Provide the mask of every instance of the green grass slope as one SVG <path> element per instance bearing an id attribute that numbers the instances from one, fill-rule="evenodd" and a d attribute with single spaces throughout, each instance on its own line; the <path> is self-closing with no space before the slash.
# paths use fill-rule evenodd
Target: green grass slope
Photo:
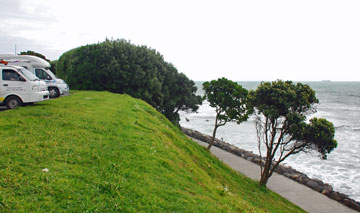
<path id="1" fill-rule="evenodd" d="M 145 102 L 123 95 L 101 92 L 74 91 L 72 95 L 13 110 L 0 111 L 0 211 L 27 212 L 35 211 L 46 212 L 62 211 L 79 212 L 112 212 L 117 211 L 134 212 L 301 212 L 302 210 L 267 189 L 259 188 L 257 183 L 233 171 L 184 135 L 165 118 Z M 43 172 L 46 167 L 49 171 Z"/>

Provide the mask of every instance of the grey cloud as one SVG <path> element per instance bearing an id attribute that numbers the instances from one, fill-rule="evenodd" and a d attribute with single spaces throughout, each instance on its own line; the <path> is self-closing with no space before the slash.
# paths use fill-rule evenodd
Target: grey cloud
<path id="1" fill-rule="evenodd" d="M 5 25 L 0 29 L 0 53 L 15 53 L 15 44 L 17 48 L 17 53 L 23 51 L 32 50 L 40 53 L 51 59 L 57 59 L 61 53 L 60 51 L 51 49 L 47 43 L 47 41 L 40 41 L 35 38 L 23 37 L 29 32 L 42 30 L 44 26 L 50 24 L 56 20 L 51 15 L 46 7 L 42 5 L 32 5 L 35 7 L 30 10 L 23 7 L 24 1 L 20 0 L 0 0 L 1 7 L 0 18 L 1 22 Z"/>
<path id="2" fill-rule="evenodd" d="M 42 5 L 34 5 L 34 9 L 30 11 L 25 8 L 22 6 L 23 2 L 22 0 L 1 0 L 1 9 L 0 18 L 2 21 L 2 23 L 6 23 L 6 21 L 11 22 L 21 21 L 22 22 L 26 21 L 31 22 L 42 22 L 47 23 L 52 22 L 57 20 L 50 14 L 49 9 Z"/>
<path id="3" fill-rule="evenodd" d="M 16 15 L 21 15 L 21 13 L 19 9 L 20 7 L 20 0 L 2 0 L 1 2 L 2 12 L 0 14 L 0 18 L 5 19 L 9 17 L 18 16 Z"/>
<path id="4" fill-rule="evenodd" d="M 24 51 L 31 50 L 37 52 L 38 52 L 44 55 L 48 58 L 52 60 L 58 59 L 58 58 L 62 53 L 62 51 L 49 48 L 45 41 L 43 44 L 38 41 L 20 37 L 14 36 L 7 34 L 0 33 L 0 53 L 15 53 L 15 44 L 16 46 L 16 52 L 18 53 Z"/>

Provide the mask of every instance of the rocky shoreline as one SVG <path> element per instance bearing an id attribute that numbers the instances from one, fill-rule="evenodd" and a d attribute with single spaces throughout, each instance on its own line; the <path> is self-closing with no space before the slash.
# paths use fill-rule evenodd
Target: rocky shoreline
<path id="1" fill-rule="evenodd" d="M 299 183 L 307 186 L 314 190 L 327 196 L 332 199 L 337 201 L 355 210 L 360 212 L 360 203 L 350 198 L 345 194 L 334 191 L 332 186 L 320 180 L 316 179 L 310 179 L 307 175 L 300 172 L 290 167 L 279 165 L 275 172 L 291 179 Z M 259 165 L 262 163 L 260 156 L 248 151 L 239 148 L 231 144 L 225 142 L 215 138 L 214 146 L 239 156 L 247 160 L 255 163 Z M 194 138 L 207 143 L 211 140 L 211 136 L 203 134 L 197 131 L 181 127 L 182 131 L 187 135 Z"/>

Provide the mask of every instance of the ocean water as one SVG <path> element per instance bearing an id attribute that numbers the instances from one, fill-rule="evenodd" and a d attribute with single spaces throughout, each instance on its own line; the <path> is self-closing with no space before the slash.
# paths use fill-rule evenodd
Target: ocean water
<path id="1" fill-rule="evenodd" d="M 311 117 L 321 117 L 325 118 L 333 123 L 335 127 L 335 138 L 338 142 L 338 146 L 333 152 L 329 154 L 327 160 L 321 160 L 316 152 L 308 153 L 301 153 L 289 157 L 283 164 L 290 166 L 312 178 L 317 178 L 333 186 L 334 190 L 346 194 L 354 200 L 360 201 L 360 82 L 302 82 L 310 85 L 315 91 L 320 103 L 317 107 L 317 112 L 311 115 Z M 255 127 L 255 120 L 251 117 L 248 121 L 239 125 L 232 122 L 218 129 L 217 134 L 217 138 L 222 139 L 227 142 L 254 153 L 258 154 L 257 141 Z M 214 127 L 215 117 L 215 111 L 205 101 L 197 113 L 180 112 L 181 121 L 180 122 L 181 126 L 199 131 L 206 134 L 211 135 Z M 255 89 L 261 82 L 239 82 L 245 89 Z M 196 82 L 198 89 L 198 94 L 203 96 L 202 82 Z"/>

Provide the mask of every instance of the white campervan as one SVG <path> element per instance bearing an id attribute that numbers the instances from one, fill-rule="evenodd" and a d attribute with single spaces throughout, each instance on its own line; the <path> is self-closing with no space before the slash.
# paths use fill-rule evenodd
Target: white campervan
<path id="1" fill-rule="evenodd" d="M 49 70 L 50 64 L 45 60 L 41 58 L 35 56 L 29 55 L 20 55 L 4 54 L 0 54 L 0 60 L 2 59 L 6 61 L 11 65 L 21 66 L 27 69 L 35 75 L 41 80 L 43 80 L 47 83 L 50 94 L 50 98 L 55 98 L 69 91 L 68 85 L 63 80 L 58 78 Z"/>
<path id="2" fill-rule="evenodd" d="M 4 61 L 0 61 L 0 105 L 6 105 L 9 109 L 13 109 L 25 103 L 33 103 L 49 99 L 49 92 L 47 89 L 47 84 L 43 81 L 40 80 L 33 74 L 28 70 L 22 67 L 16 66 L 10 66 Z"/>

